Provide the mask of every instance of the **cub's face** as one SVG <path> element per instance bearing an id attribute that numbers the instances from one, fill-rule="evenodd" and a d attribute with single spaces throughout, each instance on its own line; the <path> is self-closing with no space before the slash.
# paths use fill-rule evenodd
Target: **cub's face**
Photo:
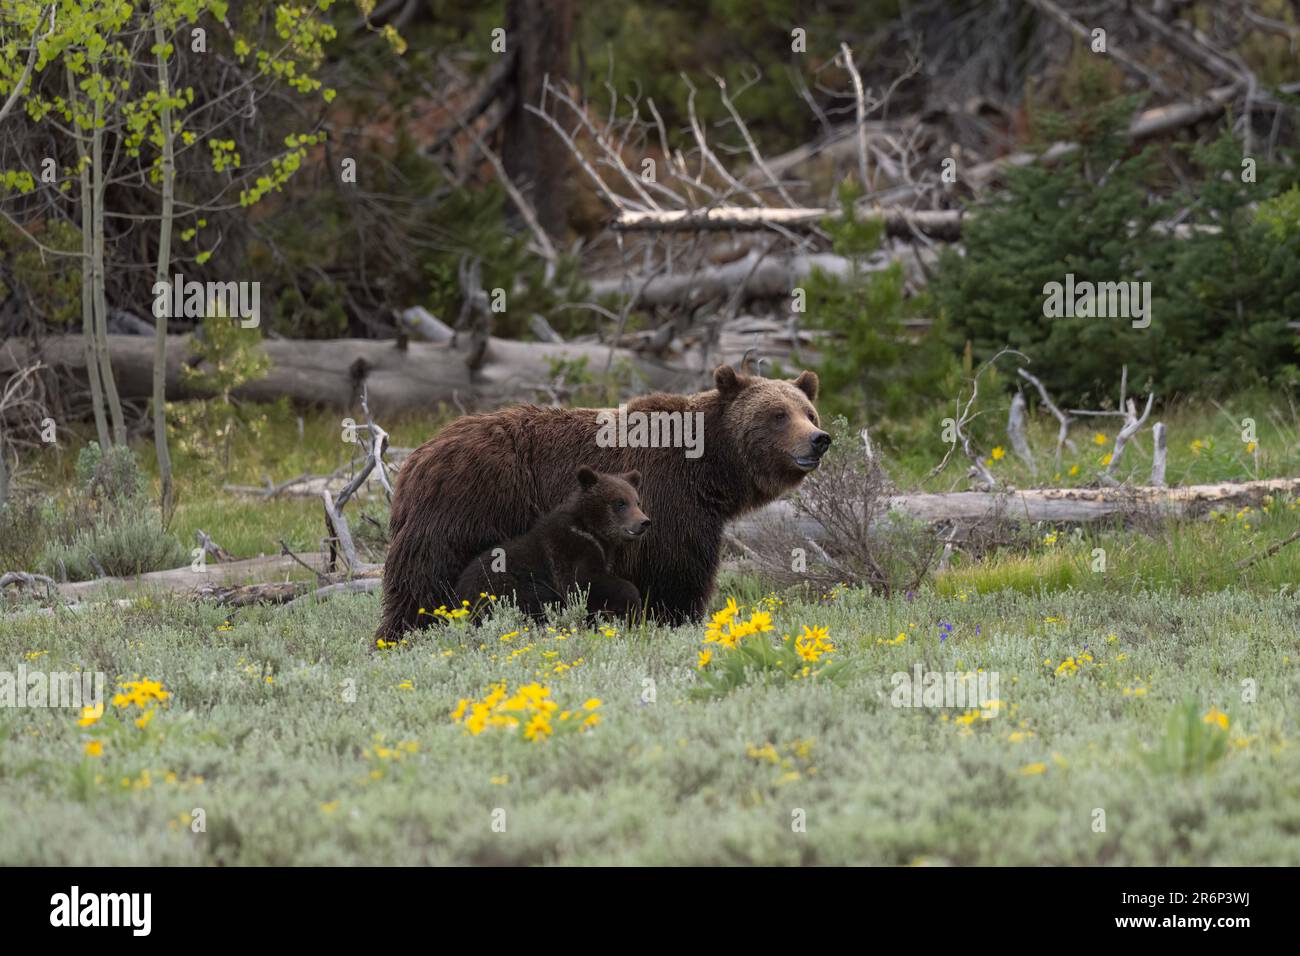
<path id="1" fill-rule="evenodd" d="M 815 373 L 806 370 L 793 380 L 767 379 L 740 375 L 724 364 L 715 371 L 715 383 L 722 401 L 724 425 L 735 441 L 737 449 L 756 489 L 767 498 L 774 498 L 799 483 L 806 474 L 816 469 L 831 443 L 831 436 L 820 428 L 820 420 L 813 403 L 818 395 L 818 379 Z"/>
<path id="2" fill-rule="evenodd" d="M 641 509 L 639 495 L 640 473 L 636 471 L 619 474 L 600 473 L 584 466 L 578 469 L 579 493 L 579 514 L 587 530 L 606 543 L 615 544 L 627 543 L 641 538 L 652 522 Z"/>

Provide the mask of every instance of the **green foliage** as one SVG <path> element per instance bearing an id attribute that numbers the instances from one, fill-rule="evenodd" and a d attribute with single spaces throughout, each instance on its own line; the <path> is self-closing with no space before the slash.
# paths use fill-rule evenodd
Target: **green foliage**
<path id="1" fill-rule="evenodd" d="M 106 454 L 102 451 L 97 441 L 92 440 L 78 452 L 75 468 L 75 475 L 83 493 L 92 500 L 116 505 L 129 501 L 142 494 L 144 487 L 144 479 L 134 454 L 129 448 L 121 446 L 110 447 Z"/>
<path id="2" fill-rule="evenodd" d="M 1194 148 L 1193 159 L 1204 174 L 1196 195 L 1204 219 L 1217 226 L 1218 232 L 1200 232 L 1176 244 L 1168 273 L 1154 276 L 1157 293 L 1155 320 L 1161 327 L 1155 345 L 1158 379 L 1166 393 L 1225 395 L 1260 383 L 1300 385 L 1300 339 L 1287 325 L 1300 314 L 1300 228 L 1295 219 L 1297 201 L 1282 190 L 1300 179 L 1300 171 L 1259 166 L 1257 182 L 1243 182 L 1241 146 L 1226 133 L 1207 146 Z M 1263 207 L 1257 219 L 1253 206 L 1264 196 L 1279 197 Z"/>
<path id="3" fill-rule="evenodd" d="M 93 579 L 105 574 L 111 576 L 129 576 L 177 567 L 185 563 L 188 557 L 185 547 L 163 527 L 161 516 L 142 499 L 137 499 L 128 506 L 114 506 L 101 513 L 91 524 L 64 535 L 56 535 L 46 547 L 38 563 L 39 571 L 58 580 L 80 581 Z"/>
<path id="4" fill-rule="evenodd" d="M 229 471 L 231 442 L 237 429 L 247 430 L 256 435 L 265 423 L 265 416 L 258 406 L 240 401 L 233 395 L 241 386 L 266 376 L 271 362 L 260 347 L 261 335 L 257 328 L 243 328 L 239 320 L 210 314 L 204 321 L 200 334 L 193 339 L 191 351 L 195 363 L 183 366 L 182 376 L 189 388 L 212 395 L 212 399 L 186 403 L 168 403 L 169 417 L 178 429 L 178 451 L 210 460 L 219 460 L 224 470 Z"/>
<path id="5" fill-rule="evenodd" d="M 0 567 L 10 570 L 27 570 L 35 568 L 43 548 L 45 531 L 37 501 L 13 494 L 8 500 L 0 504 Z"/>
<path id="6" fill-rule="evenodd" d="M 57 328 L 75 326 L 81 321 L 81 267 L 78 258 L 52 255 L 31 243 L 16 227 L 0 218 L 0 302 L 4 301 L 15 291 L 23 295 L 24 308 L 31 316 Z M 39 238 L 44 245 L 53 249 L 81 253 L 81 231 L 69 223 L 61 221 L 46 222 Z"/>
<path id="7" fill-rule="evenodd" d="M 491 300 L 496 289 L 505 290 L 505 310 L 492 313 L 492 335 L 518 339 L 531 339 L 528 322 L 531 314 L 542 314 L 561 335 L 570 336 L 593 330 L 592 319 L 585 311 L 560 307 L 583 298 L 576 259 L 564 255 L 549 278 L 545 261 L 529 250 L 529 232 L 507 228 L 505 192 L 495 185 L 475 191 L 461 189 L 449 191 L 435 215 L 454 239 L 447 250 L 436 252 L 424 261 L 425 301 L 432 313 L 452 322 L 461 313 L 464 297 L 459 277 L 463 262 L 479 261 L 482 287 Z"/>
<path id="8" fill-rule="evenodd" d="M 587 355 L 576 358 L 557 357 L 548 360 L 548 384 L 554 395 L 563 399 L 567 405 L 578 407 L 605 407 L 617 404 L 620 398 L 636 391 L 639 384 L 635 370 L 627 360 L 621 359 L 612 363 L 607 372 L 603 367 L 598 370 L 591 369 Z"/>
<path id="9" fill-rule="evenodd" d="M 39 527 L 31 529 L 42 544 L 34 565 L 41 572 L 59 580 L 87 580 L 105 575 L 126 576 L 175 567 L 183 563 L 187 556 L 184 546 L 165 529 L 160 514 L 147 502 L 144 478 L 132 450 L 118 446 L 103 452 L 93 440 L 79 451 L 75 468 L 77 485 L 71 498 L 52 498 L 35 504 Z"/>
<path id="10" fill-rule="evenodd" d="M 833 60 L 844 38 L 869 35 L 899 13 L 898 0 L 833 0 L 814 4 L 781 0 L 701 0 L 695 3 L 647 3 L 640 0 L 588 0 L 576 25 L 581 50 L 579 79 L 595 100 L 608 99 L 607 80 L 622 94 L 652 98 L 671 131 L 689 124 L 687 102 L 691 92 L 680 74 L 686 73 L 698 89 L 696 110 L 706 127 L 726 117 L 712 74 L 723 77 L 734 100 L 742 86 L 746 87 L 735 103 L 767 152 L 791 148 L 812 139 L 819 132 L 815 115 L 794 92 L 790 72 L 797 69 L 811 88 L 819 81 L 832 88 L 846 89 L 849 75 L 837 67 L 813 77 L 813 65 Z M 806 52 L 792 51 L 792 29 L 805 30 Z M 871 51 L 854 45 L 859 57 Z M 728 135 L 711 130 L 709 138 L 724 137 Z M 734 146 L 744 146 L 733 130 Z"/>
<path id="11" fill-rule="evenodd" d="M 906 414 L 920 401 L 941 399 L 956 387 L 957 365 L 947 346 L 942 319 L 915 338 L 908 335 L 902 320 L 927 310 L 925 296 L 905 301 L 902 270 L 897 262 L 880 272 L 869 273 L 858 269 L 859 258 L 878 247 L 881 230 L 879 222 L 858 222 L 852 214 L 857 191 L 846 183 L 840 194 L 842 218 L 826 220 L 824 227 L 832 237 L 835 252 L 852 258 L 855 273 L 847 279 L 829 276 L 819 270 L 806 282 L 808 325 L 833 333 L 833 345 L 824 348 L 818 370 L 822 388 L 818 403 L 825 416 L 841 414 L 854 420 L 868 419 L 876 423 Z"/>
<path id="12" fill-rule="evenodd" d="M 1177 205 L 1148 198 L 1161 173 L 1153 150 L 1125 156 L 1122 132 L 1133 104 L 1125 97 L 1044 125 L 1051 136 L 1079 141 L 1081 148 L 1052 169 L 1036 164 L 1008 171 L 1008 190 L 1000 200 L 980 208 L 965 226 L 965 254 L 946 250 L 932 291 L 951 328 L 954 347 L 969 341 L 979 362 L 1008 346 L 1026 353 L 1058 403 L 1096 407 L 1114 396 L 1121 366 L 1128 364 L 1130 383 L 1165 396 L 1176 394 L 1224 395 L 1260 382 L 1279 384 L 1298 380 L 1296 338 L 1285 325 L 1300 309 L 1300 230 L 1286 233 L 1287 200 L 1266 206 L 1257 222 L 1248 205 L 1280 192 L 1296 172 L 1260 167 L 1258 182 L 1243 183 L 1240 147 L 1227 134 L 1191 155 L 1200 175 L 1193 192 L 1177 203 L 1192 208 L 1190 237 L 1175 239 L 1157 226 Z M 1150 282 L 1150 327 L 1137 328 L 1129 318 L 1049 318 L 1044 315 L 1047 283 L 1064 283 L 1068 273 L 1078 282 Z"/>

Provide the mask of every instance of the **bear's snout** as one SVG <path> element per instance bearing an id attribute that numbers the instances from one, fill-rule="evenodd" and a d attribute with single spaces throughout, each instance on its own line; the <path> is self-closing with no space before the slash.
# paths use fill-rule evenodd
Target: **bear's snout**
<path id="1" fill-rule="evenodd" d="M 627 535 L 631 537 L 638 537 L 644 534 L 651 524 L 651 520 L 642 513 L 639 520 L 634 516 L 632 520 L 625 526 L 624 530 Z"/>
<path id="2" fill-rule="evenodd" d="M 791 457 L 799 470 L 806 472 L 814 470 L 819 466 L 821 459 L 829 448 L 832 440 L 829 434 L 819 429 L 812 432 L 808 439 L 807 451 L 792 453 Z"/>

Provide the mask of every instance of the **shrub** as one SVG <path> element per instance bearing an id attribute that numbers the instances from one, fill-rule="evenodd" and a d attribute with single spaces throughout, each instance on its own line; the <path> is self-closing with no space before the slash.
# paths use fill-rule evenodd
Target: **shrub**
<path id="1" fill-rule="evenodd" d="M 1242 182 L 1241 147 L 1227 133 L 1210 146 L 1191 150 L 1200 175 L 1191 195 L 1179 197 L 1178 205 L 1191 210 L 1189 237 L 1175 240 L 1159 225 L 1176 205 L 1150 198 L 1161 172 L 1151 148 L 1126 157 L 1122 132 L 1134 104 L 1124 97 L 1085 112 L 1060 135 L 1081 145 L 1054 170 L 1036 164 L 1009 171 L 1005 199 L 982 208 L 965 226 L 965 255 L 951 249 L 944 252 L 932 291 L 951 327 L 954 347 L 970 341 L 977 362 L 1008 346 L 1030 355 L 1036 371 L 1060 403 L 1093 406 L 1113 393 L 1121 365 L 1128 364 L 1130 384 L 1168 396 L 1176 394 L 1222 395 L 1241 389 L 1246 382 L 1294 383 L 1299 356 L 1287 322 L 1300 308 L 1300 229 L 1286 230 L 1289 207 L 1283 199 L 1266 207 L 1257 219 L 1250 205 L 1285 190 L 1297 172 L 1259 165 L 1257 182 Z M 1044 314 L 1044 285 L 1063 281 L 1068 272 L 1079 282 L 1150 282 L 1150 328 L 1135 328 L 1127 318 L 1047 318 Z"/>
<path id="2" fill-rule="evenodd" d="M 115 508 L 89 526 L 74 532 L 70 540 L 56 540 L 45 547 L 39 566 L 40 571 L 56 579 L 75 581 L 87 580 L 106 575 L 120 577 L 177 567 L 186 561 L 188 554 L 180 541 L 166 531 L 158 514 L 137 501 L 137 509 Z"/>
<path id="3" fill-rule="evenodd" d="M 127 576 L 180 566 L 187 558 L 186 548 L 165 528 L 161 515 L 144 499 L 145 483 L 134 454 L 125 447 L 114 447 L 104 451 L 93 441 L 79 453 L 76 468 L 80 496 L 62 505 L 51 500 L 39 507 L 39 523 L 45 540 L 35 564 L 40 572 L 59 580 L 82 581 L 102 576 Z"/>
<path id="4" fill-rule="evenodd" d="M 839 584 L 864 587 L 886 595 L 919 588 L 934 564 L 941 548 L 929 526 L 900 512 L 889 511 L 889 499 L 895 490 L 876 455 L 868 458 L 860 441 L 853 441 L 847 421 L 838 415 L 829 426 L 836 439 L 817 470 L 806 477 L 792 498 L 797 522 L 776 524 L 765 537 L 771 543 L 750 556 L 758 562 L 760 574 L 780 585 L 826 590 Z M 798 527 L 811 521 L 819 527 L 815 542 L 809 541 Z"/>

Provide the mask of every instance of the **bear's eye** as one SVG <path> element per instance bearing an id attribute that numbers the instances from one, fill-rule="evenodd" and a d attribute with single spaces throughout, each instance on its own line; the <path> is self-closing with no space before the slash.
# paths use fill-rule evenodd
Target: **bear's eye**
<path id="1" fill-rule="evenodd" d="M 808 417 L 809 421 L 815 425 L 819 424 L 818 423 L 816 416 L 810 412 L 807 417 Z"/>
<path id="2" fill-rule="evenodd" d="M 788 413 L 784 410 L 780 410 L 773 414 L 772 419 L 775 422 L 785 421 L 788 417 Z"/>
<path id="3" fill-rule="evenodd" d="M 616 503 L 614 510 L 620 513 L 626 509 L 627 503 L 626 501 L 620 501 Z"/>

